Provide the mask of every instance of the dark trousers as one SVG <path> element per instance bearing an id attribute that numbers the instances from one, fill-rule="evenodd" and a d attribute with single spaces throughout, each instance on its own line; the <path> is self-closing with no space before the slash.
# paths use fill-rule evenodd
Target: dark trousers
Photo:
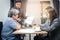
<path id="1" fill-rule="evenodd" d="M 14 36 L 16 36 L 16 39 L 20 40 L 24 40 L 24 38 L 25 34 L 19 34 Z"/>

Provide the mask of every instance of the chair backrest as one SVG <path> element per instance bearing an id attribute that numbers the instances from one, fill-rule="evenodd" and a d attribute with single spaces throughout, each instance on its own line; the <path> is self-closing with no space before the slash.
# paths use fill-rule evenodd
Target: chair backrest
<path id="1" fill-rule="evenodd" d="M 1 33 L 3 25 L 2 21 L 1 23 L 0 21 L 0 40 L 1 40 Z"/>

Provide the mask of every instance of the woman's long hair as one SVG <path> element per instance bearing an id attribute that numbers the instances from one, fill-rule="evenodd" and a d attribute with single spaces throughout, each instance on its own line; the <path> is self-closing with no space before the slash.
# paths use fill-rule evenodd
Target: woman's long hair
<path id="1" fill-rule="evenodd" d="M 47 10 L 50 16 L 50 17 L 51 24 L 49 25 L 51 25 L 54 19 L 58 18 L 58 16 L 56 10 L 54 8 L 50 8 L 52 9 Z"/>
<path id="2" fill-rule="evenodd" d="M 51 25 L 54 19 L 57 18 L 58 18 L 57 11 L 55 9 L 50 6 L 49 5 L 46 9 L 50 17 L 49 20 L 50 18 L 50 25 Z"/>

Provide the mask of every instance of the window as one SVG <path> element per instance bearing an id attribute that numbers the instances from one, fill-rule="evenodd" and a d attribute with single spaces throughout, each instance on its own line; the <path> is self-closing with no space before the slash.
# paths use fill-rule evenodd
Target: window
<path id="1" fill-rule="evenodd" d="M 45 23 L 45 22 L 47 18 L 45 11 L 45 9 L 46 7 L 51 5 L 50 2 L 51 1 L 40 1 L 40 6 L 41 4 L 40 8 L 41 10 L 40 9 L 41 13 L 40 12 L 41 16 L 41 23 Z"/>
<path id="2" fill-rule="evenodd" d="M 38 22 L 38 24 L 43 23 L 44 23 L 46 19 L 46 15 L 44 10 L 45 10 L 46 7 L 51 5 L 50 2 L 51 1 L 42 1 L 38 0 L 40 1 L 36 0 L 28 0 L 26 10 L 26 15 L 29 16 L 35 16 L 36 21 L 35 19 L 36 23 Z M 37 20 L 38 19 L 40 20 Z M 43 21 L 43 19 L 44 19 L 44 20 Z"/>

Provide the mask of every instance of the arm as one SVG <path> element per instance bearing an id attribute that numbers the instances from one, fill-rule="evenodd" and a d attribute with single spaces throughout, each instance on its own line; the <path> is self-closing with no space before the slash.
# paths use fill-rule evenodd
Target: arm
<path id="1" fill-rule="evenodd" d="M 49 26 L 50 22 L 50 20 L 48 18 L 45 23 L 40 25 L 40 26 Z M 49 25 L 47 25 L 47 24 L 48 24 Z"/>
<path id="2" fill-rule="evenodd" d="M 17 30 L 21 29 L 21 25 L 19 25 L 16 27 L 16 31 Z"/>
<path id="3" fill-rule="evenodd" d="M 16 21 L 12 20 L 11 22 L 10 20 L 10 28 L 18 30 L 21 29 L 21 25 Z"/>
<path id="4" fill-rule="evenodd" d="M 53 31 L 54 30 L 58 27 L 60 26 L 60 20 L 59 19 L 55 19 L 53 23 L 49 28 L 49 31 Z"/>
<path id="5" fill-rule="evenodd" d="M 40 29 L 43 30 L 48 31 L 46 30 L 50 30 L 48 29 L 49 25 L 50 22 L 48 21 L 51 21 L 47 19 L 45 23 L 41 25 L 40 24 Z"/>
<path id="6" fill-rule="evenodd" d="M 59 26 L 60 22 L 57 18 L 57 20 L 54 20 L 51 26 L 47 27 L 48 26 L 42 27 L 41 26 L 41 30 L 50 31 L 54 30 L 55 28 L 56 30 L 56 27 L 60 26 L 60 24 Z M 47 23 L 47 25 L 48 25 L 48 24 Z"/>

